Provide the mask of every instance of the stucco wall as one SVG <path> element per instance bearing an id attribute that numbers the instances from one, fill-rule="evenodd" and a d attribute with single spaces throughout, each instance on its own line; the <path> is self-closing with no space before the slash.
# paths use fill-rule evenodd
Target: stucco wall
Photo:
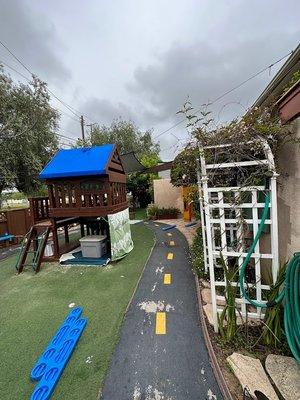
<path id="1" fill-rule="evenodd" d="M 157 206 L 166 208 L 171 207 L 175 207 L 183 211 L 182 188 L 180 187 L 176 187 L 171 184 L 170 179 L 157 179 L 153 181 L 154 189 L 154 202 Z"/>
<path id="2" fill-rule="evenodd" d="M 300 144 L 296 144 L 294 141 L 286 144 L 280 151 L 278 158 L 278 163 L 280 176 L 278 179 L 278 214 L 279 236 L 279 252 L 280 262 L 283 263 L 291 257 L 293 253 L 300 250 Z M 293 122 L 290 127 L 294 137 L 300 139 L 300 118 L 299 118 Z"/>

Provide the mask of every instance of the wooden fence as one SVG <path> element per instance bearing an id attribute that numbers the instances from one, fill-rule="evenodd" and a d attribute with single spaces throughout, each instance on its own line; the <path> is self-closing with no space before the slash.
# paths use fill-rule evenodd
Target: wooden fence
<path id="1" fill-rule="evenodd" d="M 26 234 L 32 224 L 32 221 L 29 208 L 24 209 L 19 209 L 0 212 L 0 235 L 3 235 L 7 233 L 12 234 L 18 236 L 22 236 Z"/>

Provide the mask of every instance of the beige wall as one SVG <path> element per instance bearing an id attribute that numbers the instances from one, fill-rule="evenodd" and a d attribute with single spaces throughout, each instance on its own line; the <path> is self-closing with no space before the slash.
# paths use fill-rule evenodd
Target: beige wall
<path id="1" fill-rule="evenodd" d="M 171 207 L 175 207 L 183 211 L 182 188 L 180 187 L 176 187 L 171 184 L 170 179 L 153 179 L 154 193 L 154 203 L 159 207 L 164 207 L 166 208 Z"/>
<path id="2" fill-rule="evenodd" d="M 280 175 L 278 179 L 278 214 L 279 236 L 279 252 L 280 262 L 283 263 L 289 259 L 295 251 L 300 251 L 300 145 L 293 142 L 286 144 L 280 151 L 278 158 L 279 171 Z M 292 123 L 290 127 L 296 138 L 300 139 L 300 117 Z"/>

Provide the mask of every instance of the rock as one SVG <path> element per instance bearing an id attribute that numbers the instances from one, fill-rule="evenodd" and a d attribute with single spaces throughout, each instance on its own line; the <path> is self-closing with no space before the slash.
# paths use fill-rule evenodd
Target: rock
<path id="1" fill-rule="evenodd" d="M 217 296 L 217 305 L 220 306 L 225 306 L 226 302 L 226 300 L 221 298 Z"/>
<path id="2" fill-rule="evenodd" d="M 279 400 L 277 395 L 272 386 L 265 372 L 260 360 L 237 353 L 233 353 L 231 356 L 227 357 L 227 361 L 231 367 L 235 375 L 243 388 L 247 387 L 251 395 L 256 398 L 254 391 L 258 390 L 264 394 L 270 400 Z"/>
<path id="3" fill-rule="evenodd" d="M 212 304 L 209 304 L 209 303 L 205 305 L 204 304 L 203 309 L 204 311 L 209 323 L 211 324 L 209 325 L 214 325 L 213 315 Z"/>
<path id="4" fill-rule="evenodd" d="M 291 400 L 300 399 L 300 367 L 294 358 L 285 356 L 269 354 L 266 359 L 266 364 L 265 366 L 268 373 L 274 383 L 285 400 Z"/>
<path id="5" fill-rule="evenodd" d="M 210 288 L 210 282 L 207 281 L 203 279 L 200 279 L 201 285 L 205 288 Z"/>
<path id="6" fill-rule="evenodd" d="M 213 315 L 212 304 L 210 303 L 208 303 L 203 306 L 203 309 L 210 324 L 210 325 L 214 325 L 213 322 Z M 258 325 L 261 323 L 260 320 L 248 318 L 248 325 L 251 326 Z M 237 315 L 237 325 L 241 325 L 245 323 L 245 317 L 242 318 L 240 315 Z M 218 309 L 222 309 L 224 304 L 220 304 L 218 303 L 223 301 L 221 300 L 217 300 Z M 224 326 L 228 325 L 227 324 L 226 319 L 224 322 Z M 203 289 L 201 293 L 201 295 L 203 291 L 207 289 Z M 203 301 L 205 301 L 204 298 Z"/>
<path id="7" fill-rule="evenodd" d="M 211 292 L 211 290 L 207 288 L 203 289 L 202 288 L 201 294 L 203 302 L 207 304 L 208 303 L 212 303 Z"/>
<path id="8" fill-rule="evenodd" d="M 201 290 L 201 294 L 203 302 L 207 304 L 211 304 L 212 303 L 211 290 L 210 288 L 205 288 Z M 217 305 L 220 306 L 224 306 L 226 303 L 227 302 L 223 299 L 217 297 Z"/>

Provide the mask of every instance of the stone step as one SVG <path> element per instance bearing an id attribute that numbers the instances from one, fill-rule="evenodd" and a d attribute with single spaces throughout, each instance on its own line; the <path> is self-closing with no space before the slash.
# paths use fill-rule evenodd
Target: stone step
<path id="1" fill-rule="evenodd" d="M 227 361 L 231 367 L 235 375 L 239 381 L 243 389 L 246 387 L 251 395 L 255 400 L 255 391 L 259 391 L 265 395 L 269 400 L 279 400 L 277 395 L 269 380 L 267 375 L 260 361 L 260 360 L 247 356 L 237 353 L 233 353 L 231 356 L 227 357 Z"/>
<path id="2" fill-rule="evenodd" d="M 266 365 L 265 363 L 266 370 L 276 387 L 279 391 L 285 400 L 293 400 L 300 399 L 300 367 L 294 358 L 285 356 L 271 354 L 266 357 Z"/>

